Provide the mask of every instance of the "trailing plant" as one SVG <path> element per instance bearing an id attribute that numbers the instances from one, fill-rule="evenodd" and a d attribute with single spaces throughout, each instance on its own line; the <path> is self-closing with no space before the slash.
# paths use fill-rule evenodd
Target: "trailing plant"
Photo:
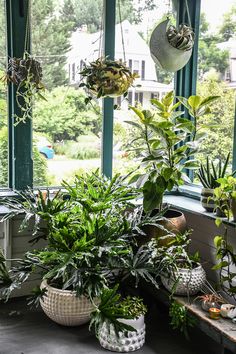
<path id="1" fill-rule="evenodd" d="M 22 58 L 10 58 L 9 61 L 6 75 L 1 79 L 8 83 L 12 83 L 17 86 L 16 93 L 16 98 L 17 104 L 21 111 L 22 116 L 15 115 L 16 123 L 17 125 L 21 122 L 25 123 L 27 119 L 31 119 L 31 112 L 34 99 L 38 98 L 41 99 L 46 100 L 42 93 L 46 90 L 42 82 L 42 68 L 40 62 L 38 61 L 28 53 L 25 51 Z"/>
<path id="2" fill-rule="evenodd" d="M 144 168 L 145 173 L 139 173 L 134 175 L 129 183 L 134 183 L 143 188 L 143 203 L 145 211 L 149 211 L 157 208 L 162 209 L 164 191 L 172 189 L 190 181 L 186 174 L 186 170 L 198 168 L 199 164 L 197 160 L 192 158 L 197 151 L 202 140 L 203 136 L 197 129 L 197 117 L 210 112 L 209 104 L 218 98 L 212 96 L 204 99 L 199 96 L 191 96 L 187 99 L 182 97 L 178 97 L 179 102 L 174 103 L 175 97 L 173 90 L 160 100 L 152 99 L 151 102 L 155 109 L 154 111 L 147 110 L 135 107 L 130 107 L 139 119 L 139 122 L 133 121 L 126 122 L 137 129 L 137 136 L 128 145 L 127 149 L 138 155 L 140 162 L 140 167 Z M 185 105 L 193 119 L 192 121 L 182 116 L 185 113 L 179 109 L 181 103 Z"/>
<path id="3" fill-rule="evenodd" d="M 90 328 L 94 327 L 97 337 L 105 325 L 108 330 L 108 334 L 113 329 L 116 335 L 119 336 L 119 332 L 136 331 L 133 327 L 124 323 L 119 320 L 124 319 L 135 319 L 147 312 L 147 309 L 143 302 L 141 298 L 133 297 L 128 297 L 121 300 L 121 296 L 118 292 L 118 284 L 112 289 L 104 289 L 101 295 L 99 305 L 97 305 L 95 310 L 91 314 Z"/>
<path id="4" fill-rule="evenodd" d="M 220 159 L 216 162 L 212 161 L 207 157 L 205 166 L 203 163 L 200 166 L 199 173 L 198 171 L 197 175 L 200 181 L 205 188 L 213 189 L 217 187 L 219 187 L 220 183 L 216 181 L 220 178 L 224 178 L 227 172 L 227 168 L 229 163 L 230 153 L 230 151 L 227 155 L 226 159 L 223 163 L 221 159 Z M 230 175 L 234 176 L 236 172 L 236 170 Z"/>
<path id="5" fill-rule="evenodd" d="M 177 49 L 185 51 L 191 50 L 193 48 L 194 44 L 194 33 L 192 28 L 184 24 L 181 24 L 178 29 L 174 26 L 172 25 L 171 24 L 167 30 L 167 37 L 170 44 Z"/>
<path id="6" fill-rule="evenodd" d="M 177 329 L 184 334 L 189 341 L 189 337 L 188 328 L 193 327 L 196 323 L 196 319 L 188 313 L 188 312 L 187 308 L 183 305 L 180 304 L 176 301 L 172 301 L 170 305 L 169 314 L 171 321 L 170 323 L 173 329 Z"/>
<path id="7" fill-rule="evenodd" d="M 227 176 L 223 178 L 219 178 L 217 181 L 220 185 L 214 189 L 214 194 L 213 199 L 217 209 L 219 210 L 229 219 L 232 215 L 233 207 L 232 209 L 233 204 L 232 203 L 236 201 L 236 178 L 232 176 Z M 221 223 L 220 219 L 217 219 L 217 222 Z"/>
<path id="8" fill-rule="evenodd" d="M 82 83 L 80 83 L 79 87 L 83 87 L 87 89 L 89 94 L 85 101 L 86 103 L 90 102 L 93 98 L 94 95 L 96 98 L 109 97 L 114 97 L 118 96 L 125 95 L 130 87 L 138 76 L 137 74 L 133 74 L 127 66 L 121 61 L 117 61 L 108 59 L 108 56 L 104 58 L 98 58 L 97 60 L 85 65 L 83 69 L 80 74 L 82 78 Z"/>

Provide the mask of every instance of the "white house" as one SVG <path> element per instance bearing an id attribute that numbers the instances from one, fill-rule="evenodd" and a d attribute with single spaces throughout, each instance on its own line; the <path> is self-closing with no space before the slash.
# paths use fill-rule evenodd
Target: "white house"
<path id="1" fill-rule="evenodd" d="M 128 92 L 128 102 L 121 97 L 117 98 L 117 104 L 124 110 L 130 104 L 135 104 L 135 102 L 139 102 L 144 106 L 148 106 L 150 99 L 155 97 L 160 98 L 172 89 L 172 85 L 168 85 L 157 82 L 157 78 L 156 74 L 155 65 L 151 57 L 149 48 L 147 44 L 130 23 L 127 20 L 121 23 L 116 25 L 115 52 L 115 58 L 124 60 L 131 70 L 139 74 L 140 78 L 135 81 L 135 85 L 141 85 L 138 87 L 132 87 Z M 71 49 L 68 55 L 68 59 L 67 63 L 68 67 L 70 82 L 71 85 L 78 85 L 80 78 L 79 72 L 83 67 L 84 64 L 94 60 L 101 56 L 102 50 L 102 33 L 95 33 L 91 34 L 86 32 L 85 30 L 78 29 L 72 34 L 71 43 Z M 122 31 L 123 33 L 124 50 L 123 51 L 122 36 Z"/>
<path id="2" fill-rule="evenodd" d="M 229 52 L 229 67 L 227 71 L 226 72 L 225 79 L 228 83 L 231 88 L 235 88 L 236 90 L 236 39 L 232 39 L 232 38 L 227 41 L 219 44 L 217 45 L 219 49 L 224 50 L 228 50 Z"/>

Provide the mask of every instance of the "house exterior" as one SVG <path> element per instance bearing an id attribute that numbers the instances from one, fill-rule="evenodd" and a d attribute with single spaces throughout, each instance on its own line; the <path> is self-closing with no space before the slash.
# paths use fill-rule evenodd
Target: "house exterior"
<path id="1" fill-rule="evenodd" d="M 224 50 L 228 50 L 229 52 L 229 67 L 225 74 L 225 79 L 230 87 L 236 89 L 236 39 L 232 39 L 231 37 L 231 39 L 225 42 L 220 43 L 217 45 L 219 49 Z"/>
<path id="2" fill-rule="evenodd" d="M 151 57 L 149 48 L 147 44 L 130 23 L 126 20 L 120 24 L 116 25 L 115 54 L 115 59 L 125 61 L 131 70 L 139 75 L 139 78 L 135 80 L 135 84 L 139 87 L 132 87 L 129 89 L 127 99 L 120 97 L 117 98 L 115 103 L 123 109 L 127 109 L 129 104 L 133 105 L 137 102 L 139 102 L 145 107 L 149 107 L 151 98 L 161 98 L 163 95 L 171 90 L 173 85 L 169 85 L 158 83 L 156 74 L 155 65 Z M 71 43 L 71 50 L 68 54 L 68 59 L 67 63 L 68 67 L 69 79 L 70 84 L 76 86 L 79 84 L 81 78 L 79 72 L 83 67 L 84 63 L 88 63 L 100 57 L 102 52 L 102 33 L 95 33 L 91 34 L 86 32 L 86 29 L 79 29 L 72 34 Z M 122 38 L 122 31 L 123 33 L 123 41 Z"/>

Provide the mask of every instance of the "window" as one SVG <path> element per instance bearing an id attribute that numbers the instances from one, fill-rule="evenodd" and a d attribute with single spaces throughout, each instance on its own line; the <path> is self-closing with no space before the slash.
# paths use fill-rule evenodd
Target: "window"
<path id="1" fill-rule="evenodd" d="M 68 1 L 54 2 L 55 7 L 48 7 L 42 8 L 39 1 L 34 0 L 31 7 L 32 53 L 41 63 L 44 71 L 43 81 L 47 89 L 45 93 L 47 101 L 38 100 L 33 110 L 34 154 L 34 186 L 50 185 L 59 186 L 63 179 L 72 180 L 75 174 L 79 174 L 99 168 L 101 164 L 101 157 L 100 153 L 102 120 L 99 105 L 86 105 L 84 101 L 86 96 L 84 90 L 79 88 L 80 77 L 79 72 L 83 69 L 84 63 L 96 59 L 99 43 L 102 9 L 96 13 L 96 27 L 82 23 L 83 19 L 72 19 L 64 14 L 69 10 L 66 6 Z M 94 0 L 94 6 L 96 6 L 96 0 Z M 75 15 L 75 9 L 71 9 Z M 47 30 L 47 36 L 44 35 Z"/>
<path id="2" fill-rule="evenodd" d="M 133 73 L 139 74 L 139 61 L 138 60 L 134 60 L 133 63 Z"/>
<path id="3" fill-rule="evenodd" d="M 232 60 L 230 65 L 230 57 L 233 56 L 234 46 L 227 33 L 224 29 L 226 24 L 224 14 L 229 13 L 233 14 L 232 1 L 226 0 L 220 3 L 213 17 L 212 10 L 214 5 L 212 0 L 206 0 L 201 3 L 201 17 L 198 60 L 198 70 L 197 93 L 202 96 L 217 95 L 221 97 L 213 104 L 209 115 L 199 118 L 198 127 L 203 133 L 205 125 L 210 125 L 210 129 L 205 129 L 208 135 L 202 144 L 198 156 L 200 160 L 205 162 L 207 155 L 211 160 L 215 161 L 219 158 L 225 159 L 229 151 L 233 152 L 233 138 L 235 111 L 235 91 L 236 85 L 233 83 L 236 78 L 236 66 L 232 65 Z M 231 166 L 232 162 L 233 154 L 231 153 Z"/>

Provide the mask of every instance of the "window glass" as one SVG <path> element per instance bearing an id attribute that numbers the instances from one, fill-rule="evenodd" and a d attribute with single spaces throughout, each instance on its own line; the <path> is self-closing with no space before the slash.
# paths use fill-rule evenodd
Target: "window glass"
<path id="1" fill-rule="evenodd" d="M 97 169 L 100 165 L 101 118 L 100 107 L 96 104 L 87 106 L 84 101 L 86 93 L 78 87 L 80 82 L 80 72 L 84 64 L 98 57 L 98 52 L 102 13 L 102 1 L 95 0 L 87 2 L 80 0 L 64 0 L 60 1 L 52 0 L 41 1 L 33 0 L 31 8 L 32 28 L 32 54 L 41 62 L 43 69 L 43 83 L 47 89 L 44 95 L 47 100 L 38 100 L 33 111 L 34 139 L 34 185 L 60 185 L 63 179 L 72 180 L 74 175 Z"/>
<path id="2" fill-rule="evenodd" d="M 232 164 L 233 132 L 234 128 L 235 104 L 236 74 L 236 66 L 234 65 L 236 57 L 236 39 L 235 35 L 236 31 L 236 5 L 234 0 L 226 0 L 222 2 L 217 2 L 217 7 L 214 0 L 204 0 L 201 6 L 201 17 L 199 47 L 198 64 L 198 73 L 197 90 L 198 94 L 205 97 L 211 95 L 219 95 L 220 97 L 216 102 L 212 104 L 211 113 L 199 119 L 198 124 L 198 129 L 204 130 L 203 128 L 206 123 L 212 125 L 210 129 L 207 129 L 208 136 L 201 145 L 201 150 L 198 156 L 205 163 L 207 155 L 211 160 L 216 161 L 220 158 L 225 159 L 229 151 L 231 152 L 230 164 Z"/>
<path id="3" fill-rule="evenodd" d="M 0 0 L 0 79 L 1 77 L 0 84 L 0 187 L 8 187 L 8 140 L 7 117 L 7 85 L 5 84 L 3 79 L 6 71 L 7 58 L 6 49 L 6 19 L 5 2 L 4 0 Z"/>
<path id="4" fill-rule="evenodd" d="M 127 152 L 128 147 L 128 143 L 136 137 L 137 133 L 134 127 L 125 122 L 131 120 L 136 121 L 137 117 L 129 109 L 129 105 L 141 105 L 145 108 L 150 108 L 150 99 L 155 98 L 160 98 L 166 93 L 173 89 L 174 75 L 161 70 L 155 64 L 151 57 L 149 46 L 149 42 L 152 31 L 160 21 L 166 19 L 166 15 L 169 10 L 169 1 L 161 2 L 156 0 L 150 1 L 130 0 L 122 3 L 121 12 L 121 17 L 117 7 L 116 44 L 115 58 L 125 60 L 127 65 L 133 73 L 137 73 L 140 77 L 135 80 L 134 87 L 129 88 L 127 98 L 116 98 L 114 103 L 118 105 L 119 109 L 114 111 L 114 130 L 113 169 L 113 173 L 128 173 L 138 166 L 138 159 L 131 152 Z M 123 37 L 124 47 L 122 44 L 122 36 Z"/>

